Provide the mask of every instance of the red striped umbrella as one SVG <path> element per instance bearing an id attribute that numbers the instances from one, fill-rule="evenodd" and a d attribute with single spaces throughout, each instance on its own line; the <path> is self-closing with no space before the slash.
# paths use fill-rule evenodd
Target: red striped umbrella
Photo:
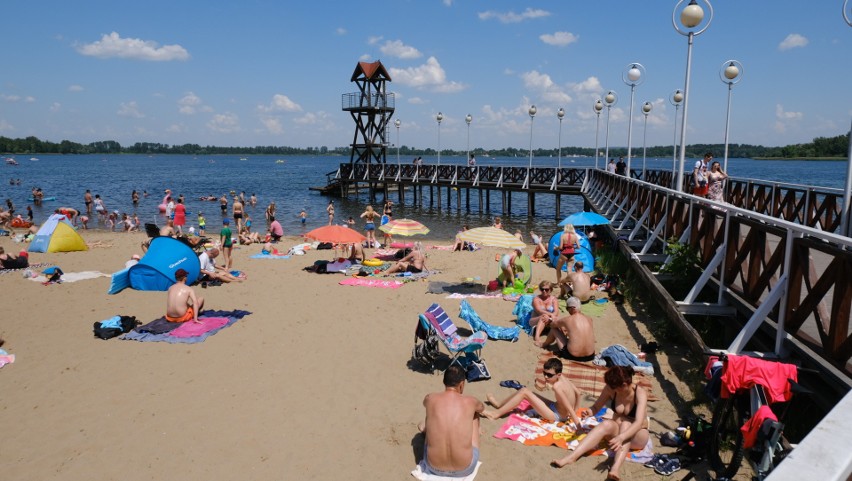
<path id="1" fill-rule="evenodd" d="M 394 219 L 380 226 L 379 230 L 392 235 L 410 236 L 417 235 L 424 235 L 430 232 L 429 228 L 417 221 L 409 219 Z"/>

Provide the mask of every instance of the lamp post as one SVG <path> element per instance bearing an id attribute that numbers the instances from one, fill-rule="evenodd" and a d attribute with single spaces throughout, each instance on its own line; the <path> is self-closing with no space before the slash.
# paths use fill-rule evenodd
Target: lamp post
<path id="1" fill-rule="evenodd" d="M 683 92 L 679 89 L 678 89 L 672 93 L 669 99 L 670 103 L 675 107 L 673 143 L 672 177 L 672 183 L 671 187 L 674 188 L 675 186 L 677 175 L 677 169 L 676 165 L 677 159 L 677 120 L 679 108 L 684 99 Z"/>
<path id="2" fill-rule="evenodd" d="M 742 64 L 736 60 L 730 60 L 723 63 L 720 70 L 720 79 L 728 85 L 727 109 L 725 129 L 724 146 L 723 171 L 727 172 L 728 151 L 729 139 L 729 131 L 732 91 L 733 85 L 739 82 L 742 78 L 744 71 Z"/>
<path id="3" fill-rule="evenodd" d="M 401 123 L 400 119 L 395 119 L 394 124 L 397 130 L 397 154 L 398 170 L 400 167 L 400 150 L 399 135 Z"/>
<path id="4" fill-rule="evenodd" d="M 557 112 L 557 116 L 559 121 L 559 125 L 558 148 L 558 168 L 561 169 L 561 141 L 562 121 L 565 114 L 564 109 L 560 107 Z"/>
<path id="5" fill-rule="evenodd" d="M 687 120 L 692 50 L 694 37 L 701 34 L 709 27 L 713 17 L 713 9 L 709 0 L 702 0 L 709 9 L 710 16 L 702 28 L 697 29 L 704 19 L 704 11 L 696 0 L 690 0 L 688 5 L 680 10 L 680 26 L 675 19 L 680 7 L 687 0 L 680 0 L 673 9 L 672 20 L 673 26 L 678 33 L 688 37 L 688 46 L 684 89 L 683 112 L 681 128 L 679 173 L 676 184 L 676 190 L 682 191 L 683 187 L 686 141 Z"/>
<path id="6" fill-rule="evenodd" d="M 468 114 L 465 118 L 465 121 L 467 125 L 467 159 L 468 165 L 470 162 L 470 158 L 471 160 L 470 153 L 469 141 L 470 137 L 470 125 L 473 119 L 472 115 Z"/>
<path id="7" fill-rule="evenodd" d="M 642 109 L 644 116 L 643 141 L 643 157 L 642 180 L 646 180 L 646 144 L 647 122 L 648 116 L 654 106 L 651 103 L 646 101 L 643 105 Z"/>
<path id="8" fill-rule="evenodd" d="M 632 63 L 626 67 L 622 73 L 622 79 L 631 89 L 628 129 L 627 160 L 627 168 L 626 177 L 631 177 L 632 126 L 633 118 L 633 111 L 635 88 L 644 81 L 645 68 L 640 63 Z"/>
<path id="9" fill-rule="evenodd" d="M 607 163 L 609 158 L 609 146 L 608 139 L 609 129 L 610 113 L 611 107 L 617 103 L 618 97 L 616 93 L 610 90 L 604 97 L 604 102 L 607 108 L 607 116 L 605 138 L 605 157 L 604 162 Z"/>
<path id="10" fill-rule="evenodd" d="M 528 111 L 531 120 L 530 127 L 530 141 L 529 160 L 529 164 L 528 168 L 531 169 L 532 165 L 532 161 L 533 155 L 532 151 L 533 129 L 533 125 L 534 117 L 537 111 L 535 105 L 531 105 Z M 528 174 L 529 176 L 529 169 Z"/>
<path id="11" fill-rule="evenodd" d="M 441 150 L 441 140 L 440 136 L 441 130 L 441 123 L 443 119 L 444 118 L 442 113 L 438 111 L 436 118 L 438 125 L 438 140 L 437 165 L 440 166 Z"/>
<path id="12" fill-rule="evenodd" d="M 593 106 L 596 116 L 596 120 L 595 155 L 595 169 L 598 170 L 598 156 L 599 134 L 599 128 L 600 114 L 603 107 L 603 103 L 601 99 L 597 99 Z M 605 158 L 605 166 L 607 160 Z"/>

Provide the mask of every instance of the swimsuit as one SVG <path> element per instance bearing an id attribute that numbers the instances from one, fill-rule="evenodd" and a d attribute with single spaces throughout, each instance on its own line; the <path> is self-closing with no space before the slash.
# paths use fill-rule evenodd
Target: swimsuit
<path id="1" fill-rule="evenodd" d="M 425 467 L 425 473 L 437 476 L 455 478 L 463 478 L 468 476 L 473 473 L 478 463 L 479 455 L 479 450 L 476 446 L 472 448 L 472 459 L 470 464 L 468 467 L 458 471 L 445 471 L 434 468 L 429 464 L 427 454 L 427 447 L 424 443 L 423 459 Z"/>
<path id="2" fill-rule="evenodd" d="M 165 316 L 166 320 L 170 322 L 179 323 L 188 321 L 193 320 L 194 315 L 194 311 L 192 307 L 187 307 L 186 313 L 182 316 L 175 318 L 171 317 L 168 315 Z"/>
<path id="3" fill-rule="evenodd" d="M 579 362 L 589 362 L 595 360 L 595 354 L 591 354 L 586 356 L 573 356 L 565 347 L 559 354 L 562 358 Z"/>
<path id="4" fill-rule="evenodd" d="M 626 417 L 632 418 L 635 419 L 637 407 L 637 405 L 635 401 L 635 396 L 633 406 L 630 412 Z M 614 395 L 611 401 L 611 408 L 613 412 L 616 412 L 616 400 Z"/>
<path id="5" fill-rule="evenodd" d="M 365 230 L 370 231 L 375 230 L 375 224 L 372 222 L 367 222 L 365 226 Z"/>
<path id="6" fill-rule="evenodd" d="M 236 221 L 238 219 L 242 219 L 243 215 L 241 212 L 237 212 L 233 214 L 233 217 Z"/>
<path id="7" fill-rule="evenodd" d="M 416 267 L 413 265 L 409 265 L 406 270 L 407 272 L 414 273 L 421 273 L 422 271 L 423 270 Z"/>

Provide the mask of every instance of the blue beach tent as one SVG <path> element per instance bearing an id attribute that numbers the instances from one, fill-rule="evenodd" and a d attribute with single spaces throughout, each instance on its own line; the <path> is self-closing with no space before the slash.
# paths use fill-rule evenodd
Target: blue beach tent
<path id="1" fill-rule="evenodd" d="M 592 272 L 594 269 L 594 257 L 592 253 L 590 243 L 587 236 L 582 232 L 576 232 L 579 239 L 578 244 L 580 248 L 574 255 L 574 260 L 583 262 L 583 272 Z M 555 267 L 557 263 L 558 256 L 553 253 L 560 245 L 561 235 L 564 233 L 561 231 L 554 234 L 550 239 L 548 246 L 548 254 L 551 265 Z M 563 271 L 567 271 L 567 263 L 563 267 Z"/>
<path id="2" fill-rule="evenodd" d="M 173 238 L 164 236 L 153 239 L 145 255 L 137 264 L 113 274 L 109 294 L 115 294 L 128 287 L 136 290 L 157 291 L 165 291 L 175 283 L 175 272 L 179 269 L 183 269 L 188 273 L 186 283 L 191 284 L 197 280 L 200 274 L 200 263 L 197 255 L 189 246 Z"/>

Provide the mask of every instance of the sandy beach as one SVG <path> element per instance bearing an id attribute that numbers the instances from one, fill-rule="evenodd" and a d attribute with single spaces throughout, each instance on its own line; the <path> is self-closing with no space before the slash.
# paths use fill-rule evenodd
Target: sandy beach
<path id="1" fill-rule="evenodd" d="M 458 323 L 459 300 L 427 292 L 428 280 L 458 282 L 467 277 L 493 278 L 497 269 L 493 249 L 458 253 L 428 248 L 428 266 L 441 272 L 395 289 L 341 286 L 342 274 L 312 274 L 302 270 L 318 259 L 331 259 L 331 251 L 314 251 L 285 260 L 248 259 L 261 250 L 257 244 L 236 249 L 234 267 L 248 274 L 246 282 L 195 290 L 211 309 L 251 311 L 250 315 L 197 345 L 96 339 L 91 324 L 115 315 L 131 315 L 146 323 L 164 315 L 165 293 L 128 290 L 109 297 L 109 277 L 45 286 L 12 272 L 0 276 L 0 289 L 5 307 L 0 329 L 5 349 L 17 359 L 0 370 L 3 399 L 0 415 L 5 441 L 0 451 L 0 470 L 5 480 L 141 479 L 272 480 L 297 479 L 410 479 L 423 443 L 416 427 L 423 417 L 422 399 L 427 393 L 442 390 L 441 377 L 409 369 L 418 313 L 438 301 Z M 532 447 L 492 437 L 503 421 L 483 420 L 480 479 L 604 479 L 609 461 L 602 457 L 584 458 L 575 465 L 558 471 L 548 463 L 566 452 L 556 447 Z M 81 231 L 86 241 L 97 246 L 83 252 L 32 254 L 29 262 L 57 264 L 67 273 L 96 270 L 108 274 L 120 270 L 145 238 L 145 234 Z M 498 382 L 511 378 L 532 386 L 539 350 L 523 332 L 519 342 L 489 341 L 482 352 L 493 379 L 466 385 L 465 393 L 483 400 L 489 391 L 501 399 L 510 392 Z M 678 372 L 682 372 L 686 348 L 664 344 L 654 357 L 659 400 L 650 403 L 652 438 L 677 426 L 678 413 L 693 395 Z M 594 317 L 598 347 L 619 343 L 633 350 L 651 339 L 645 316 L 628 306 L 609 303 L 602 315 Z M 484 320 L 502 326 L 513 326 L 512 301 L 476 298 L 468 300 Z M 639 464 L 625 463 L 623 479 L 659 479 L 659 475 Z M 536 263 L 532 281 L 555 280 L 555 270 Z M 3 236 L 0 245 L 15 255 L 22 247 Z M 300 243 L 302 238 L 286 237 L 279 249 Z M 451 244 L 428 238 L 420 239 L 425 246 Z"/>

